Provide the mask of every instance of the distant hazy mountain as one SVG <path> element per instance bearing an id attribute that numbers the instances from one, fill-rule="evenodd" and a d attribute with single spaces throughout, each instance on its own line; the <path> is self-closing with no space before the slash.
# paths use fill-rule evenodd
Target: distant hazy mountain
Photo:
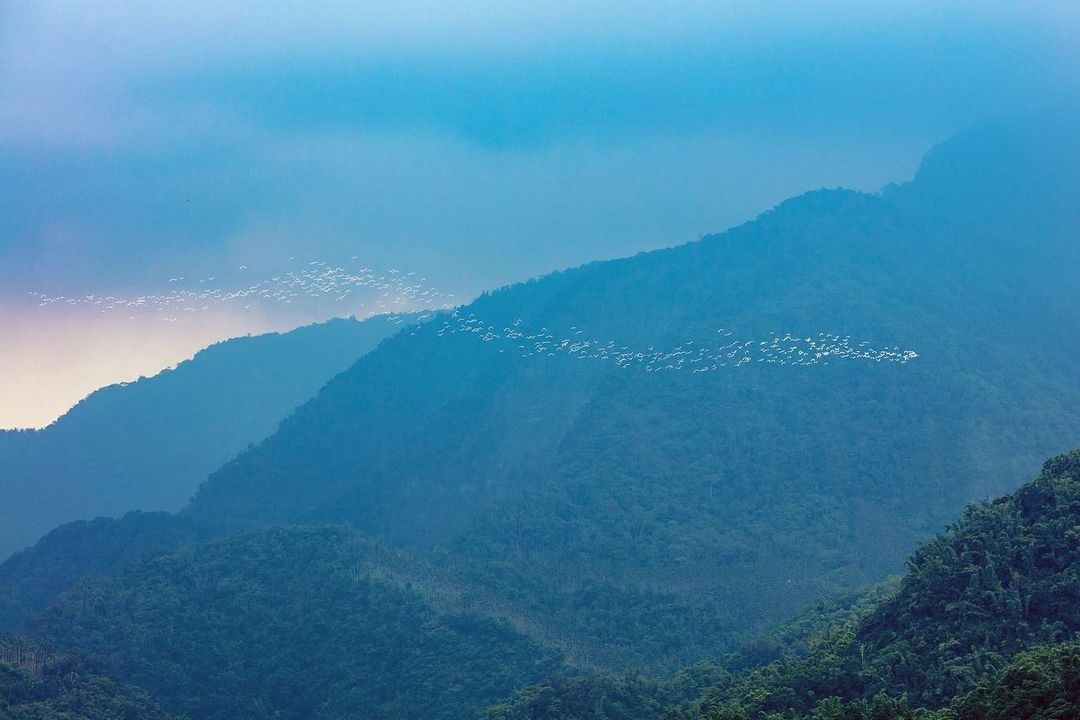
<path id="1" fill-rule="evenodd" d="M 1080 434 L 1079 284 L 1062 282 L 1080 234 L 1075 210 L 1077 141 L 1070 135 L 999 126 L 936 147 L 913 182 L 879 196 L 829 189 L 794 198 L 742 227 L 675 248 L 582 267 L 484 295 L 441 334 L 439 324 L 393 338 L 327 385 L 265 442 L 223 467 L 204 484 L 187 512 L 199 519 L 244 525 L 323 521 L 350 523 L 530 604 L 532 616 L 562 627 L 575 652 L 601 664 L 673 667 L 728 647 L 738 633 L 785 616 L 824 593 L 895 572 L 915 545 L 957 514 L 966 502 L 1005 492 Z M 818 365 L 779 364 L 770 343 L 788 334 L 808 340 L 825 334 L 919 353 L 907 364 L 836 358 Z M 734 336 L 750 362 L 695 374 L 696 347 L 716 348 Z M 586 357 L 611 343 L 647 354 L 663 347 L 670 358 L 656 367 Z M 1038 265 L 1017 261 L 1017 234 Z M 597 343 L 581 353 L 559 349 L 583 339 Z M 516 327 L 526 337 L 506 343 Z"/>
<path id="2" fill-rule="evenodd" d="M 316 392 L 318 388 L 400 327 L 382 317 L 366 321 L 338 320 L 285 333 L 238 338 L 213 345 L 173 369 L 130 383 L 118 384 L 96 391 L 43 431 L 0 432 L 0 557 L 22 547 L 62 522 L 101 515 L 118 515 L 130 510 L 175 510 L 182 506 L 205 476 L 242 450 L 273 432 L 279 421 Z"/>
<path id="3" fill-rule="evenodd" d="M 934 225 L 943 245 L 953 249 L 951 261 L 964 271 L 964 282 L 973 287 L 987 286 L 1021 313 L 1039 316 L 1034 328 L 1059 324 L 1064 332 L 1076 326 L 1080 308 L 1075 269 L 1080 266 L 1080 201 L 1080 142 L 1076 133 L 1076 115 L 1006 125 L 988 125 L 971 129 L 930 150 L 912 182 L 887 187 L 882 193 L 885 199 Z M 1042 349 L 1028 344 L 1026 349 L 1039 354 Z M 1048 319 L 1046 313 L 1061 313 Z"/>
<path id="4" fill-rule="evenodd" d="M 213 472 L 179 516 L 141 516 L 63 527 L 0 569 L 12 597 L 6 618 L 41 636 L 109 658 L 117 677 L 153 691 L 166 709 L 203 717 L 280 713 L 282 717 L 340 717 L 348 707 L 386 718 L 468 717 L 511 685 L 556 672 L 641 670 L 658 675 L 718 655 L 837 588 L 879 580 L 971 501 L 1010 491 L 1080 435 L 1080 323 L 1075 323 L 1080 287 L 1067 281 L 1080 223 L 1066 201 L 1077 192 L 1072 137 L 1001 126 L 935 148 L 914 182 L 874 195 L 827 189 L 793 198 L 744 226 L 676 248 L 586 266 L 487 294 L 448 319 L 391 338 L 328 383 L 265 440 Z M 207 546 L 135 561 L 117 545 L 129 537 L 151 551 L 198 544 L 206 531 L 252 530 Z M 1029 187 L 1008 204 L 966 187 Z M 1051 144 L 1038 165 L 1020 161 L 1041 145 L 1022 136 Z M 264 526 L 329 523 L 353 527 L 268 529 Z M 58 592 L 61 600 L 37 619 L 25 619 Z M 1015 245 L 1021 238 L 1040 264 L 1029 264 Z M 85 574 L 112 575 L 66 591 Z M 903 363 L 887 361 L 908 349 L 919 354 Z M 684 697 L 695 679 L 666 697 Z"/>

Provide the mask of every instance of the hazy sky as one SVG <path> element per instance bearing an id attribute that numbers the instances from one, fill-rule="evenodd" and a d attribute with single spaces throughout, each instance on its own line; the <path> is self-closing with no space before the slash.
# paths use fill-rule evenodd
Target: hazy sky
<path id="1" fill-rule="evenodd" d="M 966 124 L 1035 107 L 1076 90 L 1080 15 L 1075 2 L 503 2 L 277 3 L 162 2 L 9 2 L 0 4 L 0 427 L 45 424 L 94 387 L 155 371 L 217 338 L 372 309 L 368 306 L 214 309 L 168 324 L 116 317 L 87 308 L 42 308 L 26 293 L 130 295 L 161 291 L 174 275 L 220 276 L 242 264 L 274 274 L 292 257 L 315 260 L 358 257 L 373 268 L 406 267 L 464 299 L 480 290 L 579 263 L 682 242 L 750 218 L 791 194 L 815 187 L 841 185 L 867 190 L 911 176 L 924 149 Z"/>

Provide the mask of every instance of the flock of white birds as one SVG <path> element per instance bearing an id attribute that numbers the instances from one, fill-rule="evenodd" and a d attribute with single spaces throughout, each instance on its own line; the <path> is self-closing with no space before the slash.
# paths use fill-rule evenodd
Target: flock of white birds
<path id="1" fill-rule="evenodd" d="M 896 347 L 875 349 L 868 341 L 856 342 L 850 336 L 828 333 L 805 336 L 772 332 L 764 340 L 735 338 L 735 331 L 721 328 L 716 333 L 720 340 L 707 343 L 690 340 L 668 349 L 652 346 L 641 350 L 609 340 L 599 340 L 585 336 L 585 330 L 570 325 L 569 333 L 554 333 L 545 328 L 534 331 L 524 330 L 521 318 L 500 329 L 459 308 L 452 311 L 436 331 L 436 335 L 472 334 L 484 342 L 495 344 L 499 352 L 517 353 L 522 358 L 567 356 L 583 360 L 607 361 L 620 368 L 637 368 L 649 372 L 684 371 L 703 373 L 729 367 L 739 367 L 753 363 L 800 366 L 827 364 L 835 360 L 861 360 L 875 362 L 906 363 L 918 357 L 917 352 Z"/>
<path id="2" fill-rule="evenodd" d="M 251 284 L 230 289 L 217 286 L 219 279 L 214 275 L 196 280 L 180 275 L 169 279 L 170 288 L 167 292 L 126 297 L 108 295 L 54 296 L 31 292 L 40 307 L 57 306 L 78 306 L 91 307 L 104 313 L 120 311 L 128 313 L 128 320 L 135 320 L 152 311 L 162 322 L 175 322 L 180 317 L 227 305 L 248 310 L 260 304 L 290 305 L 313 300 L 330 300 L 340 303 L 355 302 L 354 293 L 367 292 L 371 299 L 372 314 L 425 308 L 444 309 L 451 308 L 454 295 L 428 286 L 425 278 L 393 269 L 379 273 L 367 267 L 351 269 L 343 265 L 332 265 L 324 261 L 312 261 L 306 264 Z M 249 269 L 242 264 L 232 275 L 239 276 Z"/>
<path id="3" fill-rule="evenodd" d="M 673 348 L 635 348 L 614 341 L 588 337 L 584 330 L 572 325 L 566 333 L 525 329 L 520 318 L 500 328 L 453 304 L 454 295 L 431 287 L 423 276 L 394 269 L 380 272 L 367 267 L 352 268 L 313 260 L 305 265 L 233 290 L 216 286 L 216 275 L 189 282 L 183 275 L 168 279 L 172 287 L 168 292 L 128 297 L 89 295 L 70 297 L 30 293 L 41 306 L 88 306 L 104 312 L 126 312 L 131 320 L 152 311 L 164 322 L 175 322 L 178 317 L 229 304 L 251 309 L 256 303 L 288 305 L 316 299 L 355 304 L 355 292 L 370 299 L 370 315 L 387 314 L 395 324 L 405 323 L 400 313 L 411 312 L 416 323 L 411 332 L 432 331 L 438 336 L 466 335 L 523 358 L 560 356 L 608 362 L 619 368 L 636 368 L 649 372 L 686 371 L 700 373 L 753 364 L 804 366 L 827 364 L 837 360 L 860 360 L 879 363 L 906 363 L 918 357 L 917 352 L 897 347 L 875 347 L 868 341 L 854 341 L 851 336 L 824 332 L 811 335 L 773 332 L 763 339 L 736 338 L 734 331 L 721 328 L 712 342 L 686 341 Z M 241 265 L 236 272 L 245 273 L 248 267 Z"/>

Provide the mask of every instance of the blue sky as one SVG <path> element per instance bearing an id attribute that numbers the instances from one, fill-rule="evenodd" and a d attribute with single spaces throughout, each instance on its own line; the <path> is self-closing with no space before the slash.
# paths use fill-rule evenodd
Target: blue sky
<path id="1" fill-rule="evenodd" d="M 149 292 L 177 273 L 210 273 L 242 263 L 273 268 L 290 256 L 324 259 L 358 256 L 375 267 L 407 266 L 464 298 L 481 290 L 582 262 L 676 244 L 751 218 L 794 192 L 838 184 L 868 190 L 910 176 L 927 146 L 982 118 L 1025 112 L 1075 92 L 1080 14 L 1074 3 L 1004 2 L 490 2 L 300 3 L 243 3 L 67 2 L 14 0 L 0 7 L 0 328 L 8 339 L 0 353 L 0 425 L 42 422 L 106 379 L 121 380 L 174 361 L 216 336 L 282 327 L 321 318 L 326 308 L 207 317 L 169 331 L 126 328 L 76 314 L 46 316 L 25 301 L 26 293 Z M 89 369 L 40 370 L 44 358 L 70 351 L 73 336 L 115 350 Z M 32 412 L 15 388 L 46 386 L 51 399 Z"/>

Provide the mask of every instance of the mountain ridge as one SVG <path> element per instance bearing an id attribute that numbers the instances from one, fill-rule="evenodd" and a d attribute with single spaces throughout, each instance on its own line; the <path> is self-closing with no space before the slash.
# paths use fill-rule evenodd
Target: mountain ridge
<path id="1" fill-rule="evenodd" d="M 407 618 L 418 627 L 416 667 L 438 674 L 440 662 L 471 667 L 469 709 L 494 697 L 483 661 L 463 660 L 444 609 L 460 607 L 465 623 L 481 622 L 492 653 L 510 653 L 524 683 L 540 674 L 639 670 L 653 679 L 735 651 L 815 599 L 896 572 L 910 553 L 970 502 L 1007 492 L 1080 431 L 1080 369 L 1070 359 L 1077 329 L 1059 324 L 1077 301 L 1075 285 L 1042 292 L 1043 276 L 1000 261 L 987 228 L 949 222 L 884 196 L 828 189 L 804 194 L 739 227 L 683 246 L 577 268 L 489 293 L 425 325 L 390 338 L 321 388 L 270 436 L 212 473 L 178 515 L 72 526 L 2 567 L 0 576 L 20 585 L 10 617 L 45 634 L 91 645 L 153 678 L 154 689 L 174 687 L 153 660 L 174 640 L 141 602 L 151 596 L 184 613 L 201 604 L 212 609 L 191 622 L 219 640 L 213 655 L 236 669 L 220 706 L 240 712 L 237 697 L 264 697 L 250 668 L 229 652 L 237 620 L 251 609 L 273 625 L 301 609 L 318 610 L 319 577 L 302 575 L 311 556 L 338 582 L 338 551 L 354 542 L 407 558 L 408 572 L 382 567 L 372 574 L 372 618 Z M 383 675 L 358 688 L 368 708 L 434 696 L 430 678 L 413 673 L 394 690 Z M 78 585 L 80 564 L 54 578 L 47 567 L 72 541 L 103 549 L 92 578 Z M 376 655 L 397 622 L 355 626 L 366 657 Z M 337 623 L 321 615 L 319 625 L 298 627 L 297 647 L 330 647 L 336 639 L 316 631 Z M 1075 229 L 1067 215 L 1044 245 L 1052 254 Z M 117 552 L 116 538 L 143 538 L 143 559 Z M 267 655 L 290 665 L 276 639 L 267 636 Z M 212 537 L 174 537 L 178 527 L 212 530 Z M 954 219 L 974 212 L 961 192 Z M 184 666 L 186 694 L 200 681 Z M 1009 302 L 1017 287 L 1031 291 L 1023 302 Z M 294 543 L 313 549 L 288 561 Z M 275 697 L 290 713 L 311 711 Z"/>
<path id="2" fill-rule="evenodd" d="M 213 344 L 188 360 L 151 377 L 105 387 L 89 395 L 46 429 L 0 435 L 0 489 L 6 501 L 0 509 L 0 555 L 17 549 L 64 521 L 136 510 L 178 510 L 206 474 L 251 443 L 272 433 L 278 422 L 334 375 L 399 328 L 382 317 L 363 322 L 345 318 L 281 333 L 242 337 Z"/>
<path id="3" fill-rule="evenodd" d="M 1076 365 L 1067 362 L 1071 330 L 1033 321 L 993 281 L 1002 268 L 992 257 L 971 259 L 987 272 L 968 283 L 968 267 L 947 264 L 957 248 L 985 240 L 980 227 L 947 245 L 956 228 L 880 197 L 842 189 L 805 193 L 743 225 L 686 245 L 584 266 L 483 295 L 448 321 L 443 335 L 436 324 L 394 338 L 328 385 L 266 441 L 219 469 L 203 484 L 184 514 L 243 527 L 271 523 L 347 523 L 422 555 L 442 547 L 462 570 L 531 594 L 536 612 L 552 613 L 596 637 L 618 637 L 619 653 L 649 646 L 645 635 L 606 633 L 587 624 L 590 582 L 627 601 L 658 586 L 689 613 L 710 615 L 716 628 L 755 627 L 784 616 L 817 596 L 895 571 L 911 549 L 970 501 L 1002 492 L 1076 434 Z M 771 343 L 769 332 L 795 333 L 809 341 L 820 331 L 917 351 L 919 357 L 904 366 L 842 359 L 808 368 L 759 364 L 699 374 L 640 364 L 615 370 L 610 357 L 560 351 L 579 336 L 648 353 L 716 343 L 718 327 L 755 346 Z M 672 623 L 660 644 L 694 648 L 688 629 Z M 734 640 L 719 630 L 711 646 L 692 649 L 703 657 Z M 1045 356 L 1026 350 L 1021 342 L 1032 335 L 1046 341 Z M 1065 290 L 1049 318 L 1068 309 L 1074 291 Z M 526 339 L 510 344 L 503 329 L 520 328 Z M 652 648 L 637 659 L 666 657 Z M 664 664 L 693 661 L 675 653 Z"/>

